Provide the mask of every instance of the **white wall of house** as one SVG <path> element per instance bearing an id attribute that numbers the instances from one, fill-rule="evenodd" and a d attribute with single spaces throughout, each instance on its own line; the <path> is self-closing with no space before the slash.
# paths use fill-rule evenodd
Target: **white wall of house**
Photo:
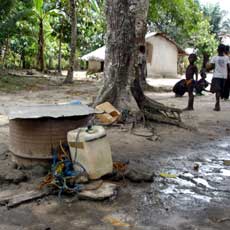
<path id="1" fill-rule="evenodd" d="M 91 72 L 100 72 L 101 70 L 101 65 L 102 65 L 100 61 L 91 60 L 89 61 L 88 62 L 88 71 Z"/>
<path id="2" fill-rule="evenodd" d="M 148 77 L 153 78 L 176 78 L 177 76 L 177 69 L 178 51 L 177 47 L 174 44 L 163 37 L 159 36 L 152 36 L 145 41 L 149 43 L 153 46 L 152 47 L 151 63 L 149 63 L 147 58 L 147 65 Z M 147 50 L 147 55 L 149 51 Z M 147 48 L 148 49 L 148 45 Z"/>

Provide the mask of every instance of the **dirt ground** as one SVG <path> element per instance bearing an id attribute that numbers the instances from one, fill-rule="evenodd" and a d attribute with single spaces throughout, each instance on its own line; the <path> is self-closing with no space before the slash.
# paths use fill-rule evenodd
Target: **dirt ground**
<path id="1" fill-rule="evenodd" d="M 230 101 L 221 102 L 222 112 L 213 112 L 214 96 L 208 93 L 204 96 L 195 97 L 195 111 L 183 113 L 182 118 L 185 123 L 195 128 L 191 131 L 167 125 L 154 124 L 154 132 L 158 138 L 152 140 L 148 138 L 133 135 L 127 130 L 119 127 L 107 128 L 108 135 L 114 160 L 127 160 L 134 161 L 147 169 L 155 171 L 156 176 L 153 183 L 142 183 L 120 182 L 118 194 L 116 199 L 100 202 L 80 201 L 75 197 L 63 196 L 61 201 L 55 196 L 50 196 L 9 210 L 4 206 L 0 207 L 0 230 L 34 230 L 92 229 L 97 230 L 110 229 L 185 230 L 209 230 L 213 229 L 220 230 L 230 229 L 230 166 L 224 165 L 224 160 L 230 160 L 230 112 Z M 1 162 L 0 173 L 13 170 L 14 165 L 11 163 L 9 154 L 6 150 L 9 143 L 9 135 L 7 113 L 10 107 L 17 105 L 27 105 L 44 103 L 48 104 L 69 102 L 73 100 L 80 100 L 84 103 L 90 103 L 98 91 L 101 82 L 96 80 L 90 81 L 77 81 L 72 85 L 59 85 L 57 81 L 35 90 L 14 92 L 15 93 L 0 93 L 0 158 Z M 172 93 L 159 93 L 147 92 L 148 96 L 168 105 L 183 108 L 187 105 L 187 96 L 176 99 Z M 39 179 L 33 174 L 28 181 L 15 184 L 0 180 L 1 191 L 8 190 L 15 190 L 19 191 L 34 188 Z M 199 171 L 194 170 L 195 163 L 199 165 Z"/>

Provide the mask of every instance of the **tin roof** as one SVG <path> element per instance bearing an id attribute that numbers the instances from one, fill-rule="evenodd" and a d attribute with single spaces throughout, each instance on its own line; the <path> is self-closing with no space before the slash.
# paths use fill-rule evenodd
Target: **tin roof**
<path id="1" fill-rule="evenodd" d="M 95 113 L 94 109 L 87 106 L 88 105 L 78 104 L 74 105 L 70 104 L 66 104 L 64 105 L 45 105 L 25 106 L 17 106 L 9 109 L 8 116 L 10 120 L 15 119 L 33 119 L 45 117 L 56 118 L 66 117 L 83 116 L 90 115 Z"/>

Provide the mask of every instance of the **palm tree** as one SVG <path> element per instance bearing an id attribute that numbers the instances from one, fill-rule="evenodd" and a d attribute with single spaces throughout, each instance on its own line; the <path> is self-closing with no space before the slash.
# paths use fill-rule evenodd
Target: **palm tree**
<path id="1" fill-rule="evenodd" d="M 34 4 L 33 12 L 34 12 L 36 17 L 38 20 L 39 27 L 38 40 L 38 50 L 37 63 L 40 71 L 44 71 L 45 67 L 44 54 L 44 48 L 45 44 L 44 37 L 44 19 L 46 15 L 45 11 L 43 9 L 43 0 L 33 0 Z"/>
<path id="2" fill-rule="evenodd" d="M 69 12 L 70 17 L 71 27 L 71 38 L 70 49 L 69 66 L 68 73 L 66 78 L 64 82 L 65 83 L 72 83 L 73 81 L 73 76 L 75 63 L 76 43 L 77 36 L 76 31 L 77 33 L 76 22 L 77 22 L 76 17 L 76 1 L 74 0 L 69 0 L 70 10 L 70 14 Z"/>

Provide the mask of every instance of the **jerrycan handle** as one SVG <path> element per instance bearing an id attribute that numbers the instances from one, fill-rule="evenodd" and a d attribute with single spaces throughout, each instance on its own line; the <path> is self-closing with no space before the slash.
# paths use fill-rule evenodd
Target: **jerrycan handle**
<path id="1" fill-rule="evenodd" d="M 93 124 L 89 124 L 87 127 L 86 133 L 87 132 L 89 132 L 93 130 L 92 125 Z"/>
<path id="2" fill-rule="evenodd" d="M 86 131 L 86 132 L 90 134 L 95 133 L 95 131 L 92 124 L 90 124 L 92 123 L 88 124 Z"/>

